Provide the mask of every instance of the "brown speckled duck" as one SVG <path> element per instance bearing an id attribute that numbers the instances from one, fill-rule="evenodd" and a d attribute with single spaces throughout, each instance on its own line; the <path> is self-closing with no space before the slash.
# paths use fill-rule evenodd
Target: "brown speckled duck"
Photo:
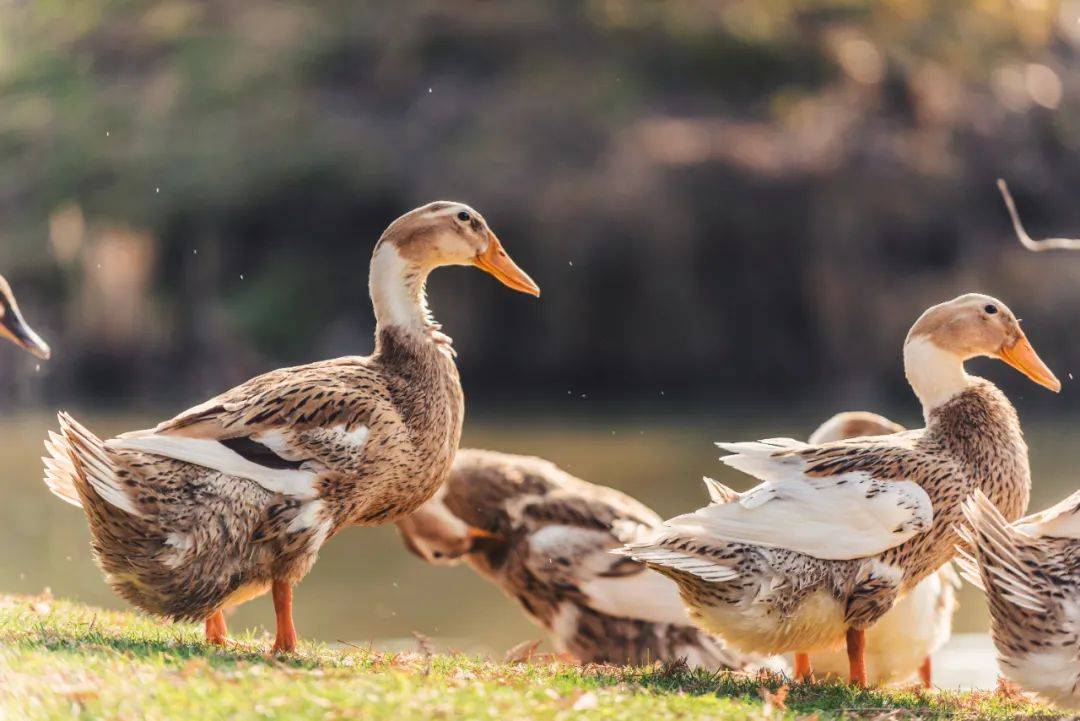
<path id="1" fill-rule="evenodd" d="M 932 687 L 932 655 L 950 639 L 954 612 L 957 606 L 955 589 L 959 586 L 959 577 L 948 562 L 900 598 L 891 609 L 866 632 L 865 660 L 868 684 L 875 685 L 905 682 L 917 673 L 924 687 Z M 902 426 L 877 414 L 865 412 L 844 412 L 834 416 L 819 427 L 807 440 L 813 445 L 856 437 L 886 435 L 905 431 Z M 849 673 L 849 663 L 844 649 L 830 649 L 807 654 L 796 654 L 796 677 L 804 679 L 814 675 L 820 678 L 842 678 Z"/>
<path id="2" fill-rule="evenodd" d="M 292 588 L 310 569 L 321 546 L 344 526 L 389 523 L 423 504 L 445 480 L 457 448 L 463 419 L 463 396 L 449 342 L 429 315 L 424 292 L 426 276 L 437 267 L 452 265 L 476 265 L 515 290 L 539 296 L 538 286 L 511 261 L 481 215 L 462 203 L 434 202 L 411 211 L 390 224 L 373 250 L 369 285 L 376 318 L 375 352 L 369 357 L 347 357 L 273 371 L 242 384 L 155 427 L 103 442 L 64 413 L 60 414 L 61 431 L 47 441 L 46 482 L 56 495 L 83 508 L 90 524 L 93 551 L 110 584 L 120 595 L 144 610 L 177 619 L 206 619 L 207 640 L 222 644 L 226 631 L 222 610 L 271 590 L 278 624 L 274 651 L 292 651 L 297 640 L 292 620 Z"/>
<path id="3" fill-rule="evenodd" d="M 657 526 L 661 520 L 652 510 L 621 492 L 584 482 L 543 459 L 485 451 L 461 449 L 446 484 L 415 513 L 396 522 L 407 548 L 432 564 L 464 562 L 519 603 L 529 618 L 549 632 L 556 648 L 581 662 L 642 664 L 660 660 L 684 659 L 692 666 L 713 669 L 745 669 L 757 660 L 724 648 L 722 643 L 692 625 L 675 584 L 639 563 L 609 553 L 621 543 L 619 533 L 634 537 L 640 529 Z"/>
<path id="4" fill-rule="evenodd" d="M 959 529 L 967 545 L 961 550 L 958 562 L 965 578 L 986 592 L 991 616 L 991 631 L 1002 673 L 1020 686 L 1066 708 L 1080 711 L 1080 490 L 1054 506 L 1010 524 L 986 495 L 977 490 L 963 506 L 967 525 Z"/>
<path id="5" fill-rule="evenodd" d="M 953 557 L 962 500 L 980 487 L 1007 518 L 1016 519 L 1027 509 L 1030 483 L 1027 449 L 1014 408 L 996 385 L 965 373 L 964 361 L 979 355 L 1001 359 L 1038 383 L 1058 392 L 1060 383 L 1035 353 L 1012 312 L 1000 300 L 970 293 L 926 310 L 912 327 L 904 344 L 904 372 L 923 406 L 926 428 L 890 435 L 813 445 L 785 439 L 719 445 L 731 453 L 723 462 L 764 482 L 741 495 L 725 488 L 713 505 L 670 520 L 652 538 L 627 545 L 622 552 L 673 577 L 697 621 L 739 650 L 767 654 L 811 651 L 847 643 L 851 681 L 865 685 L 865 631 L 883 616 L 897 599 Z"/>
<path id="6" fill-rule="evenodd" d="M 0 276 L 0 336 L 41 359 L 48 359 L 51 354 L 50 348 L 26 322 L 21 313 L 13 293 L 6 279 Z"/>

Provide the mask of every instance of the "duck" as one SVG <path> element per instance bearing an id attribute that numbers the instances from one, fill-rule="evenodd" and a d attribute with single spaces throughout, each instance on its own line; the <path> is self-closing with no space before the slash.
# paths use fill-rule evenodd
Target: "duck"
<path id="1" fill-rule="evenodd" d="M 1001 671 L 1010 681 L 1050 702 L 1073 711 L 1080 711 L 1080 592 L 1080 490 L 1046 510 L 1011 523 L 984 493 L 977 489 L 963 504 L 964 523 L 959 527 L 958 563 L 962 576 L 986 594 L 990 612 L 992 637 Z"/>
<path id="2" fill-rule="evenodd" d="M 743 443 L 720 443 L 724 463 L 763 482 L 741 494 L 725 487 L 708 507 L 667 520 L 652 536 L 623 546 L 619 551 L 674 578 L 696 622 L 741 651 L 766 654 L 803 653 L 846 645 L 851 683 L 866 686 L 865 633 L 906 593 L 954 557 L 961 501 L 980 487 L 1007 518 L 1018 519 L 1027 509 L 1030 489 L 1028 454 L 1016 410 L 992 382 L 967 374 L 963 363 L 976 356 L 996 357 L 1055 393 L 1062 385 L 1032 347 L 1013 312 L 999 299 L 972 292 L 929 308 L 913 324 L 903 346 L 905 375 L 922 406 L 926 427 L 890 435 L 811 444 L 783 437 Z"/>
<path id="3" fill-rule="evenodd" d="M 866 652 L 867 682 L 874 686 L 904 682 L 916 675 L 925 689 L 933 686 L 932 657 L 951 637 L 953 617 L 957 608 L 956 591 L 961 581 L 951 563 L 946 563 L 936 572 L 926 577 L 905 595 L 866 632 Z M 814 445 L 858 437 L 888 435 L 905 431 L 903 426 L 878 414 L 862 411 L 849 411 L 837 414 L 826 421 L 809 436 L 808 442 Z M 815 675 L 824 678 L 842 678 L 848 671 L 848 658 L 839 648 L 798 655 L 796 659 L 796 677 L 804 681 Z"/>
<path id="4" fill-rule="evenodd" d="M 629 558 L 612 555 L 609 551 L 662 521 L 649 507 L 620 491 L 581 480 L 545 459 L 478 449 L 460 449 L 447 482 L 414 513 L 397 521 L 396 526 L 407 549 L 428 563 L 446 565 L 465 564 L 517 602 L 528 618 L 547 632 L 557 652 L 579 663 L 632 664 L 685 661 L 690 667 L 716 670 L 753 670 L 768 664 L 768 660 L 734 652 L 716 638 L 693 626 L 674 582 Z M 774 658 L 771 666 L 784 663 Z"/>
<path id="5" fill-rule="evenodd" d="M 51 357 L 51 350 L 49 346 L 26 322 L 20 310 L 13 292 L 8 281 L 0 275 L 0 337 L 12 343 L 40 359 L 47 360 Z"/>
<path id="6" fill-rule="evenodd" d="M 89 523 L 93 553 L 109 584 L 122 597 L 144 611 L 177 620 L 204 621 L 207 641 L 224 644 L 227 633 L 223 610 L 270 591 L 277 619 L 273 653 L 294 651 L 298 639 L 292 617 L 293 588 L 311 568 L 322 545 L 347 525 L 369 526 L 390 523 L 420 507 L 445 482 L 460 439 L 465 404 L 450 338 L 442 333 L 427 307 L 425 283 L 432 270 L 446 266 L 476 266 L 514 290 L 539 297 L 539 287 L 510 257 L 483 217 L 467 204 L 439 200 L 414 209 L 391 222 L 373 248 L 368 285 L 376 319 L 373 355 L 345 357 L 275 370 L 254 378 L 151 428 L 102 440 L 64 411 L 59 414 L 60 429 L 46 440 L 45 483 L 56 496 L 82 508 Z"/>

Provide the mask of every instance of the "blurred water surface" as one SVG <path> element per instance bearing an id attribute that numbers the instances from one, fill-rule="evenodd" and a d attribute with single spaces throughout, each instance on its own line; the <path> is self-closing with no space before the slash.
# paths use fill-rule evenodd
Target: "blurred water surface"
<path id="1" fill-rule="evenodd" d="M 405 550 L 392 527 L 346 529 L 326 546 L 317 565 L 297 590 L 296 621 L 302 636 L 323 640 L 394 645 L 417 631 L 433 637 L 440 648 L 499 653 L 521 640 L 542 637 L 509 599 L 466 569 L 427 566 Z M 720 419 L 693 414 L 657 418 L 655 413 L 622 412 L 605 417 L 471 418 L 462 445 L 544 456 L 586 480 L 625 490 L 666 516 L 696 508 L 705 500 L 699 477 L 707 473 L 742 490 L 750 480 L 720 465 L 712 441 L 782 435 L 804 437 L 822 417 L 789 409 L 769 415 L 735 413 Z M 0 592 L 36 593 L 49 586 L 54 594 L 108 607 L 124 607 L 102 580 L 88 553 L 86 524 L 80 511 L 52 498 L 40 481 L 41 440 L 54 421 L 48 415 L 26 414 L 0 420 L 0 563 Z M 1077 488 L 1080 446 L 1072 440 L 1080 431 L 1080 419 L 1026 420 L 1034 478 L 1032 509 L 1043 508 Z M 77 416 L 102 435 L 145 426 L 173 412 L 167 410 L 153 417 L 79 412 Z M 955 628 L 961 632 L 984 631 L 988 620 L 980 594 L 965 586 Z M 272 626 L 273 614 L 267 597 L 242 606 L 229 621 L 234 628 Z M 897 418 L 913 427 L 918 419 L 899 414 Z"/>

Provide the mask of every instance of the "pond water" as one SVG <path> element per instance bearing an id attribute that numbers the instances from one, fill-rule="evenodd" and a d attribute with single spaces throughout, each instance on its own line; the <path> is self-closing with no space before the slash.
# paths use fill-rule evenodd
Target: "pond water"
<path id="1" fill-rule="evenodd" d="M 296 622 L 302 636 L 328 641 L 373 642 L 378 646 L 411 645 L 414 630 L 434 638 L 437 648 L 498 653 L 523 640 L 542 638 L 513 603 L 466 568 L 429 567 L 404 549 L 392 527 L 346 529 L 329 543 L 296 594 Z M 462 445 L 544 456 L 586 480 L 620 488 L 650 505 L 665 517 L 697 508 L 705 498 L 700 479 L 705 473 L 742 490 L 749 480 L 719 464 L 713 440 L 742 440 L 781 435 L 805 437 L 820 418 L 786 411 L 782 419 L 733 417 L 719 421 L 690 414 L 658 420 L 649 413 L 621 412 L 609 418 L 470 419 Z M 105 584 L 89 556 L 86 525 L 80 511 L 52 497 L 41 482 L 41 442 L 47 429 L 56 425 L 51 416 L 33 414 L 0 420 L 0 566 L 0 592 L 36 593 L 48 586 L 55 595 L 110 607 L 125 606 Z M 1046 507 L 1077 488 L 1080 464 L 1080 418 L 1073 421 L 1028 421 L 1025 426 L 1032 452 L 1033 509 Z M 157 418 L 78 413 L 77 417 L 103 436 L 145 426 L 171 413 L 163 412 Z M 955 624 L 958 633 L 986 630 L 986 606 L 977 592 L 965 586 Z M 233 628 L 272 628 L 273 612 L 266 596 L 241 607 L 229 621 Z"/>

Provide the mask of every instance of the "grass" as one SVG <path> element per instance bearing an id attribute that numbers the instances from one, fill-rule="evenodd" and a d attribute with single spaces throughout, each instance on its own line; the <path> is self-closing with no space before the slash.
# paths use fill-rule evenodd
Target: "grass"
<path id="1" fill-rule="evenodd" d="M 281 658 L 267 658 L 269 639 L 247 633 L 222 650 L 203 644 L 199 626 L 165 623 L 137 613 L 105 611 L 51 597 L 0 596 L 0 720 L 79 719 L 141 720 L 190 719 L 197 721 L 267 719 L 499 719 L 638 719 L 793 720 L 848 718 L 873 719 L 958 719 L 1057 718 L 1062 715 L 1015 693 L 925 693 L 915 690 L 880 692 L 855 690 L 838 684 L 789 684 L 783 677 L 697 672 L 675 665 L 634 668 L 571 665 L 546 659 L 531 663 L 505 663 L 459 655 L 430 655 L 419 642 L 417 652 L 390 654 L 359 647 L 302 643 L 299 653 Z"/>

